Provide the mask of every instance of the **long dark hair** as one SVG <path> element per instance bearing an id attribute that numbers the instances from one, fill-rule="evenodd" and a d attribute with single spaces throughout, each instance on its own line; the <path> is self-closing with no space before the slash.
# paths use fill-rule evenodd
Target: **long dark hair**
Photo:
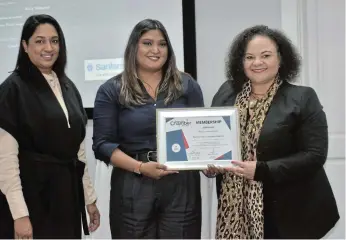
<path id="1" fill-rule="evenodd" d="M 176 65 L 176 58 L 166 29 L 160 21 L 151 19 L 146 19 L 136 24 L 136 25 L 132 31 L 129 38 L 124 55 L 124 70 L 121 77 L 120 103 L 126 106 L 137 105 L 143 105 L 146 101 L 143 91 L 138 82 L 137 73 L 137 62 L 136 60 L 138 48 L 138 42 L 142 35 L 151 30 L 159 30 L 163 35 L 167 44 L 168 50 L 168 57 L 166 62 L 163 67 L 163 79 L 157 92 L 167 92 L 167 95 L 164 101 L 166 105 L 179 97 L 182 91 L 182 85 L 180 73 Z"/>
<path id="2" fill-rule="evenodd" d="M 278 54 L 280 58 L 280 67 L 278 73 L 281 80 L 286 81 L 293 82 L 296 78 L 300 71 L 301 59 L 296 49 L 289 39 L 285 35 L 285 34 L 278 30 L 269 28 L 269 27 L 262 25 L 257 25 L 246 29 L 236 36 L 231 45 L 228 55 L 228 59 L 226 63 L 226 76 L 233 86 L 236 92 L 240 92 L 244 83 L 247 81 L 247 78 L 244 71 L 244 67 L 243 63 L 246 49 L 249 43 L 254 37 L 259 35 L 268 37 L 275 43 L 277 48 Z"/>
<path id="3" fill-rule="evenodd" d="M 24 41 L 28 44 L 30 38 L 34 33 L 39 25 L 44 24 L 51 24 L 56 30 L 58 34 L 59 40 L 59 54 L 57 59 L 53 66 L 53 71 L 57 74 L 58 78 L 65 76 L 65 69 L 67 61 L 66 46 L 64 35 L 62 30 L 58 22 L 52 17 L 44 14 L 38 15 L 33 15 L 28 18 L 24 24 L 23 27 L 20 40 L 19 49 L 15 70 L 19 70 L 17 71 L 28 69 L 32 64 L 27 53 L 25 51 L 23 46 L 22 41 Z"/>

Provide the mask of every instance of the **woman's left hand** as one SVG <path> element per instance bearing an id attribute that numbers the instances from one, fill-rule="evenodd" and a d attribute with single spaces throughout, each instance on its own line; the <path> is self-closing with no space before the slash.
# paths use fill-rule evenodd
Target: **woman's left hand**
<path id="1" fill-rule="evenodd" d="M 246 161 L 232 160 L 231 163 L 235 165 L 229 168 L 229 170 L 235 174 L 241 177 L 243 177 L 250 180 L 253 180 L 254 178 L 256 167 L 256 165 L 257 161 Z"/>
<path id="2" fill-rule="evenodd" d="M 217 167 L 213 165 L 208 165 L 208 168 L 205 170 L 203 170 L 203 173 L 206 177 L 211 178 L 215 177 L 219 174 L 222 174 L 228 171 L 228 168 L 218 167 Z"/>
<path id="3" fill-rule="evenodd" d="M 87 211 L 89 215 L 90 218 L 89 231 L 92 232 L 96 231 L 100 224 L 100 214 L 95 202 L 86 206 L 87 207 Z"/>

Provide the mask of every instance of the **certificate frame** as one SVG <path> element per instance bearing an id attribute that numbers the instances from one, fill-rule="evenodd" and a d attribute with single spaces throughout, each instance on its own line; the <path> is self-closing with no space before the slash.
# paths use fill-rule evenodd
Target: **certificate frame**
<path id="1" fill-rule="evenodd" d="M 228 167 L 232 166 L 231 160 L 241 160 L 241 152 L 239 114 L 239 109 L 236 107 L 215 107 L 209 108 L 202 107 L 198 108 L 164 108 L 156 110 L 157 146 L 157 161 L 166 166 L 168 170 L 206 170 L 210 164 L 221 167 Z"/>

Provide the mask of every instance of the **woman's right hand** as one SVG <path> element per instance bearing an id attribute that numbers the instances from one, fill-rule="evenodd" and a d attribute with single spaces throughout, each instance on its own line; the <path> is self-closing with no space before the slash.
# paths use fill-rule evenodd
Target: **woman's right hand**
<path id="1" fill-rule="evenodd" d="M 167 168 L 165 165 L 157 163 L 158 162 L 144 162 L 140 167 L 140 171 L 142 175 L 152 178 L 157 179 L 159 179 L 164 176 L 171 174 L 178 173 L 178 171 L 175 171 L 167 170 Z"/>
<path id="2" fill-rule="evenodd" d="M 15 239 L 31 239 L 33 238 L 33 234 L 31 222 L 28 216 L 24 217 L 14 220 L 14 223 Z"/>

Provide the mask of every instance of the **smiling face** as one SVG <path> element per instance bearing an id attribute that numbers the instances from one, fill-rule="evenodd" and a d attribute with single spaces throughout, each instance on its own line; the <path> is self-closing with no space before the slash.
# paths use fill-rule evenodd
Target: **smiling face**
<path id="1" fill-rule="evenodd" d="M 155 72 L 160 71 L 167 60 L 168 54 L 168 48 L 167 43 L 163 35 L 160 30 L 150 30 L 143 34 L 139 40 L 138 43 L 137 60 L 138 70 L 145 71 Z"/>
<path id="2" fill-rule="evenodd" d="M 254 84 L 267 84 L 273 82 L 278 72 L 280 64 L 280 61 L 276 45 L 269 37 L 257 35 L 248 43 L 246 50 L 244 58 L 244 70 L 246 75 L 250 80 Z"/>
<path id="3" fill-rule="evenodd" d="M 59 41 L 58 34 L 55 28 L 50 24 L 40 24 L 36 29 L 32 36 L 29 38 L 28 42 L 23 41 L 22 43 L 25 51 L 27 52 L 29 58 L 34 65 L 43 73 L 50 73 L 54 64 L 57 59 L 59 55 Z"/>

